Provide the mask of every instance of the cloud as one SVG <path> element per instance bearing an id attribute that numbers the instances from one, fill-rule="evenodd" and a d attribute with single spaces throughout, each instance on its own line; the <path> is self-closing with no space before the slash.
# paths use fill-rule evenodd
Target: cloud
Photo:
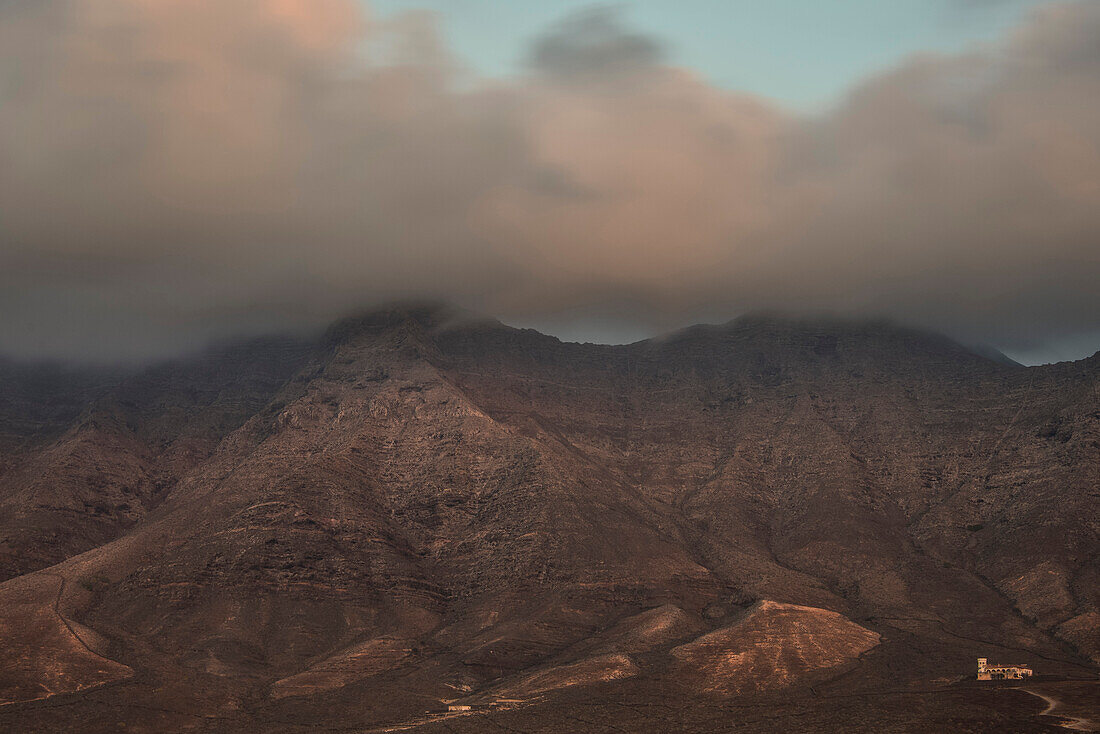
<path id="1" fill-rule="evenodd" d="M 891 312 L 975 339 L 989 339 L 1017 349 L 1055 336 L 1096 330 L 1100 293 L 1088 284 L 1100 274 L 1100 50 L 1100 5 L 1085 3 L 1047 6 L 999 47 L 974 55 L 917 59 L 856 89 L 842 109 L 811 127 L 796 154 L 804 157 L 799 175 L 818 189 L 821 195 L 801 215 L 791 249 L 794 259 L 820 262 L 848 293 L 854 306 Z M 836 290 L 821 286 L 803 292 L 825 305 L 836 301 Z M 777 259 L 779 270 L 793 264 Z"/>
<path id="2" fill-rule="evenodd" d="M 434 296 L 521 320 L 552 321 L 567 312 L 631 315 L 644 328 L 666 328 L 695 318 L 762 308 L 882 314 L 1015 349 L 1100 330 L 1100 13 L 1096 3 L 1051 4 L 995 47 L 962 55 L 920 57 L 858 85 L 838 108 L 823 117 L 801 118 L 757 97 L 716 89 L 691 72 L 663 64 L 659 43 L 625 29 L 616 13 L 601 9 L 567 19 L 533 45 L 528 76 L 507 80 L 473 80 L 439 37 L 431 14 L 373 17 L 352 0 L 43 0 L 0 3 L 0 348 L 22 354 L 134 359 L 181 350 L 225 334 L 317 325 L 351 308 L 391 298 Z"/>
<path id="3" fill-rule="evenodd" d="M 647 36 L 629 32 L 623 25 L 616 9 L 605 5 L 582 11 L 568 18 L 552 31 L 543 36 L 534 44 L 529 57 L 529 66 L 538 72 L 564 79 L 587 79 L 635 73 L 652 69 L 659 64 L 662 54 L 661 46 L 656 40 Z"/>

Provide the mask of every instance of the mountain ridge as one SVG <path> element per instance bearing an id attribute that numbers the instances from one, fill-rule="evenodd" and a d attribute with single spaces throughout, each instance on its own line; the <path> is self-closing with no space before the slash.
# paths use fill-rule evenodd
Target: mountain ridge
<path id="1" fill-rule="evenodd" d="M 128 717 L 153 730 L 175 730 L 197 712 L 214 731 L 296 731 L 308 724 L 370 727 L 416 721 L 431 730 L 444 700 L 469 700 L 508 719 L 533 706 L 543 718 L 532 730 L 567 731 L 579 690 L 603 697 L 654 695 L 672 710 L 689 700 L 706 710 L 724 697 L 863 695 L 899 687 L 922 691 L 954 712 L 966 706 L 955 687 L 979 655 L 1021 656 L 1051 675 L 1095 677 L 1100 654 L 1095 470 L 1100 463 L 1100 383 L 1094 361 L 1028 368 L 999 364 L 944 338 L 889 325 L 843 325 L 754 317 L 624 346 L 577 344 L 436 307 L 401 307 L 342 320 L 314 342 L 272 340 L 158 367 L 122 380 L 58 435 L 39 435 L 4 417 L 0 429 L 21 438 L 0 460 L 0 504 L 15 521 L 0 527 L 6 581 L 0 584 L 0 636 L 16 640 L 56 617 L 92 636 L 111 666 L 93 666 L 62 625 L 22 651 L 26 664 L 0 680 L 0 719 L 32 732 L 70 725 L 72 716 Z M 41 688 L 73 701 L 70 715 L 35 705 Z M 1017 704 L 1000 698 L 979 716 L 992 723 Z M 747 627 L 736 626 L 761 606 L 811 610 L 765 614 Z M 876 702 L 867 715 L 881 727 L 899 714 Z M 748 657 L 744 645 L 773 645 L 773 657 Z M 710 671 L 700 700 L 691 666 Z M 69 678 L 42 679 L 43 661 Z M 562 702 L 561 714 L 540 707 L 546 698 Z M 1030 726 L 1022 705 L 1012 726 Z"/>

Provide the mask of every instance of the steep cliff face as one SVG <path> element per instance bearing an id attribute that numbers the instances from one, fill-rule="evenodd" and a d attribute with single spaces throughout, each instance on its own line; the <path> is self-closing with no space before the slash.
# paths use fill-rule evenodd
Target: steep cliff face
<path id="1" fill-rule="evenodd" d="M 297 725 L 367 726 L 418 720 L 445 700 L 514 706 L 588 689 L 597 701 L 615 691 L 656 691 L 672 705 L 688 695 L 748 697 L 822 690 L 855 695 L 901 685 L 923 690 L 969 673 L 974 656 L 1002 651 L 1054 674 L 1088 675 L 1100 655 L 1096 497 L 1100 490 L 1100 376 L 1097 360 L 1030 369 L 985 359 L 943 338 L 889 326 L 753 317 L 623 347 L 571 344 L 442 308 L 384 310 L 342 322 L 311 346 L 274 339 L 83 388 L 30 430 L 18 422 L 26 383 L 0 385 L 5 435 L 15 436 L 0 465 L 4 584 L 0 584 L 0 635 L 8 642 L 52 624 L 0 685 L 0 720 L 49 731 L 76 716 L 130 719 L 156 731 L 203 722 L 213 730 L 294 731 Z M 79 691 L 66 713 L 26 701 Z M 68 688 L 55 675 L 72 667 Z"/>

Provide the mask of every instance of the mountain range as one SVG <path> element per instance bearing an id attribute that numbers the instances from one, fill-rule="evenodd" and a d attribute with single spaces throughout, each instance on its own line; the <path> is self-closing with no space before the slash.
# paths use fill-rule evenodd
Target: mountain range
<path id="1" fill-rule="evenodd" d="M 1100 658 L 1100 357 L 1030 368 L 940 336 L 883 322 L 754 315 L 623 346 L 570 343 L 437 304 L 384 308 L 338 322 L 317 338 L 271 337 L 223 346 L 135 371 L 0 361 L 0 710 L 0 729 L 25 732 L 929 731 L 1060 731 L 1041 699 L 1019 688 L 973 681 L 976 657 L 1032 666 L 1037 687 L 1069 705 L 1095 697 Z"/>

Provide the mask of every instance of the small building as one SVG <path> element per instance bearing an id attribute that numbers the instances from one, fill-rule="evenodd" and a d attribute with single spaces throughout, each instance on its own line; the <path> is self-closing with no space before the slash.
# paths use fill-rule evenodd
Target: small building
<path id="1" fill-rule="evenodd" d="M 468 704 L 449 704 L 447 707 L 448 712 L 456 712 L 471 711 L 473 707 Z"/>
<path id="2" fill-rule="evenodd" d="M 1028 678 L 1033 675 L 1033 671 L 1030 667 L 1021 665 L 989 665 L 987 658 L 977 658 L 977 680 L 1016 680 Z"/>

